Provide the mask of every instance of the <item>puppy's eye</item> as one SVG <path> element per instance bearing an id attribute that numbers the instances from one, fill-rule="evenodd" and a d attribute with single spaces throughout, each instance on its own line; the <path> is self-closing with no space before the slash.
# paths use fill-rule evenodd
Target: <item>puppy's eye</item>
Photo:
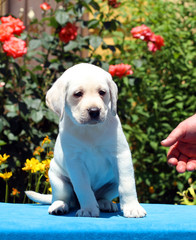
<path id="1" fill-rule="evenodd" d="M 83 96 L 83 92 L 81 91 L 77 91 L 79 92 L 76 92 L 72 95 L 76 98 L 79 98 Z"/>
<path id="2" fill-rule="evenodd" d="M 104 96 L 106 93 L 107 92 L 103 90 L 99 90 L 99 94 L 100 96 Z"/>

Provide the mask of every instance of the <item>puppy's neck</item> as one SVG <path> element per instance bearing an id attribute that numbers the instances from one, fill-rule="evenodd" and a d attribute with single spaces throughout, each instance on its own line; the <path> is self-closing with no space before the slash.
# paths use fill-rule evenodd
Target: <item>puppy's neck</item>
<path id="1" fill-rule="evenodd" d="M 94 124 L 81 124 L 76 122 L 72 120 L 66 112 L 65 112 L 63 117 L 59 124 L 59 132 L 62 133 L 68 133 L 76 135 L 79 134 L 79 135 L 82 134 L 80 133 L 89 135 L 93 134 L 93 135 L 97 134 L 101 134 L 105 132 L 113 126 L 114 126 L 114 122 L 118 122 L 117 119 L 117 117 L 112 115 L 111 113 L 108 113 L 108 115 L 105 121 L 100 123 Z"/>

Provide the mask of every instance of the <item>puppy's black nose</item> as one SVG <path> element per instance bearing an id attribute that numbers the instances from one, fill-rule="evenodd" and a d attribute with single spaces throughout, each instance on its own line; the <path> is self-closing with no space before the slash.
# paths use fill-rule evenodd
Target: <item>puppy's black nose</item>
<path id="1" fill-rule="evenodd" d="M 96 107 L 91 107 L 93 108 L 89 108 L 88 111 L 91 118 L 92 119 L 98 119 L 98 118 L 100 114 L 100 109 Z"/>

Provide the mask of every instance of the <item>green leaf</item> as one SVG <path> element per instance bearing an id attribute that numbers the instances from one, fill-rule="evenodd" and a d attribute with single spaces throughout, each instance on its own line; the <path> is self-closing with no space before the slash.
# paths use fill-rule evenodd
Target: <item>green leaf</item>
<path id="1" fill-rule="evenodd" d="M 7 143 L 5 141 L 1 140 L 0 141 L 0 146 L 6 145 Z"/>
<path id="2" fill-rule="evenodd" d="M 56 17 L 50 17 L 49 20 L 50 21 L 49 26 L 56 28 L 58 27 L 58 24 L 55 18 Z"/>
<path id="3" fill-rule="evenodd" d="M 43 114 L 42 110 L 39 111 L 33 110 L 31 114 L 31 116 L 32 120 L 36 123 L 40 122 L 43 118 L 44 115 Z"/>
<path id="4" fill-rule="evenodd" d="M 38 109 L 40 107 L 41 101 L 40 99 L 25 98 L 24 101 L 28 107 L 30 107 L 34 109 Z"/>
<path id="5" fill-rule="evenodd" d="M 164 104 L 162 105 L 168 105 L 176 101 L 175 100 L 174 98 L 171 98 L 166 101 L 162 103 Z"/>
<path id="6" fill-rule="evenodd" d="M 29 43 L 29 49 L 32 50 L 33 50 L 41 46 L 41 40 L 37 39 L 32 39 Z"/>
<path id="7" fill-rule="evenodd" d="M 93 19 L 89 21 L 88 24 L 88 28 L 95 28 L 99 25 L 99 21 L 97 19 Z"/>
<path id="8" fill-rule="evenodd" d="M 13 118 L 14 117 L 18 116 L 18 109 L 19 111 L 18 105 L 14 104 L 12 105 L 5 105 L 6 110 L 8 110 L 7 117 Z"/>
<path id="9" fill-rule="evenodd" d="M 71 41 L 64 47 L 64 51 L 67 52 L 77 48 L 78 47 L 78 43 L 74 41 Z"/>
<path id="10" fill-rule="evenodd" d="M 5 130 L 4 133 L 10 141 L 17 141 L 18 140 L 18 136 L 16 136 L 12 133 L 8 131 L 10 130 Z"/>
<path id="11" fill-rule="evenodd" d="M 46 119 L 50 120 L 51 122 L 55 122 L 57 125 L 59 123 L 59 119 L 58 115 L 54 113 L 49 110 L 47 111 L 46 111 L 45 115 Z"/>
<path id="12" fill-rule="evenodd" d="M 180 109 L 183 109 L 184 103 L 182 102 L 178 102 L 177 104 L 176 102 L 176 107 Z"/>
<path id="13" fill-rule="evenodd" d="M 95 10 L 99 11 L 100 9 L 100 8 L 99 4 L 94 1 L 91 1 L 90 4 Z"/>
<path id="14" fill-rule="evenodd" d="M 49 69 L 53 69 L 58 70 L 60 65 L 59 63 L 55 62 L 53 63 L 51 63 L 49 67 Z"/>
<path id="15" fill-rule="evenodd" d="M 61 25 L 63 25 L 67 22 L 69 21 L 69 15 L 64 11 L 66 10 L 57 10 L 55 14 L 55 18 L 57 22 Z"/>
<path id="16" fill-rule="evenodd" d="M 156 142 L 150 141 L 150 146 L 156 151 L 158 148 L 158 143 Z"/>
<path id="17" fill-rule="evenodd" d="M 2 118 L 0 118 L 0 133 L 2 131 L 4 127 L 4 123 Z"/>
<path id="18" fill-rule="evenodd" d="M 96 49 L 100 46 L 102 42 L 102 38 L 98 36 L 94 36 L 94 35 L 90 37 L 90 45 L 95 49 Z"/>

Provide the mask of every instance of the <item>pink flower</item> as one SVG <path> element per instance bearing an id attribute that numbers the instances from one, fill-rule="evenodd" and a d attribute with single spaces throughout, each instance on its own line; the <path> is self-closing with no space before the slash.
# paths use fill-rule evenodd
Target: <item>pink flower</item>
<path id="1" fill-rule="evenodd" d="M 146 41 L 148 43 L 148 47 L 149 51 L 156 52 L 157 50 L 161 50 L 161 47 L 164 46 L 164 40 L 161 35 L 156 35 L 152 32 L 150 28 L 143 24 L 143 25 L 136 27 L 131 30 L 131 33 L 134 38 L 140 39 Z"/>
<path id="2" fill-rule="evenodd" d="M 5 82 L 0 82 L 0 87 L 1 87 L 5 86 Z"/>
<path id="3" fill-rule="evenodd" d="M 7 17 L 1 17 L 1 21 L 4 25 L 6 23 L 8 25 L 13 29 L 13 34 L 20 35 L 23 31 L 25 28 L 25 26 L 24 26 L 22 21 L 20 19 L 16 18 L 13 18 L 11 15 Z"/>
<path id="4" fill-rule="evenodd" d="M 51 7 L 47 2 L 43 2 L 45 3 L 40 4 L 40 8 L 45 11 L 47 11 L 47 10 L 51 9 Z"/>
<path id="5" fill-rule="evenodd" d="M 17 58 L 22 56 L 27 53 L 26 42 L 13 36 L 8 39 L 10 40 L 5 41 L 3 45 L 3 51 L 7 53 L 7 56 L 12 56 L 13 58 Z"/>
<path id="6" fill-rule="evenodd" d="M 75 24 L 73 24 L 69 22 L 68 22 L 65 27 L 64 27 L 60 30 L 59 35 L 60 40 L 66 43 L 67 43 L 72 40 L 75 40 L 77 36 L 77 26 L 76 28 Z"/>
<path id="7" fill-rule="evenodd" d="M 162 36 L 153 34 L 150 38 L 150 41 L 148 43 L 148 47 L 149 51 L 156 52 L 157 50 L 161 50 L 161 47 L 164 46 L 164 40 Z"/>
<path id="8" fill-rule="evenodd" d="M 110 65 L 109 68 L 109 72 L 112 76 L 116 76 L 120 78 L 124 77 L 122 76 L 132 75 L 133 73 L 133 71 L 131 69 L 131 65 L 120 63 L 122 64 Z"/>
<path id="9" fill-rule="evenodd" d="M 140 39 L 145 41 L 149 41 L 149 40 L 153 33 L 152 32 L 150 28 L 143 24 L 143 25 L 135 27 L 136 28 L 132 28 L 131 33 L 134 38 Z"/>

